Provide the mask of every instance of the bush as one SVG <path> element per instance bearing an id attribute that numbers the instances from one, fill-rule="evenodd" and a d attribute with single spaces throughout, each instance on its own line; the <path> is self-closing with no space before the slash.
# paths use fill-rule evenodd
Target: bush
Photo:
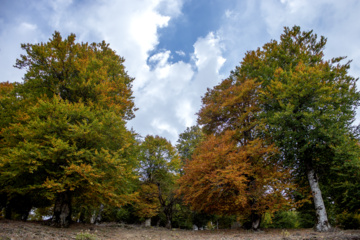
<path id="1" fill-rule="evenodd" d="M 87 232 L 80 231 L 82 232 L 79 232 L 76 236 L 76 240 L 97 240 L 97 237 L 94 235 L 86 231 Z"/>
<path id="2" fill-rule="evenodd" d="M 303 211 L 298 213 L 299 221 L 299 227 L 302 228 L 313 228 L 315 226 L 316 220 L 316 216 L 315 212 L 311 210 L 312 211 Z"/>
<path id="3" fill-rule="evenodd" d="M 272 215 L 268 213 L 264 214 L 261 225 L 262 228 L 272 228 L 289 229 L 298 228 L 300 227 L 300 223 L 299 219 L 298 212 L 294 211 L 279 211 Z"/>
<path id="4" fill-rule="evenodd" d="M 360 227 L 360 216 L 359 212 L 355 213 L 349 213 L 346 211 L 345 211 L 342 213 L 337 215 L 336 220 L 337 220 L 337 224 L 340 228 L 349 229 L 359 229 Z"/>

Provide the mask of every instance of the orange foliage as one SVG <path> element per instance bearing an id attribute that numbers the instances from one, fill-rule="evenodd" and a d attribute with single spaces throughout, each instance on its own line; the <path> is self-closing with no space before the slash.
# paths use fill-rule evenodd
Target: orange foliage
<path id="1" fill-rule="evenodd" d="M 150 183 L 144 183 L 146 184 L 142 184 L 139 190 L 139 194 L 138 194 L 136 199 L 135 200 L 134 207 L 136 211 L 136 215 L 140 217 L 149 218 L 155 216 L 159 213 L 161 206 L 158 198 L 159 192 L 158 188 L 156 184 Z"/>
<path id="2" fill-rule="evenodd" d="M 180 185 L 179 194 L 183 196 L 185 203 L 191 205 L 192 209 L 209 213 L 213 213 L 221 215 L 242 214 L 246 215 L 255 210 L 259 213 L 263 213 L 266 211 L 273 211 L 277 209 L 288 201 L 283 195 L 284 191 L 291 186 L 283 178 L 289 174 L 289 172 L 274 164 L 273 160 L 277 150 L 272 145 L 266 146 L 262 140 L 258 139 L 250 141 L 247 145 L 239 147 L 233 137 L 235 131 L 226 131 L 224 134 L 219 136 L 211 135 L 197 148 L 192 161 L 188 162 L 184 169 L 185 173 L 179 180 Z"/>
<path id="3" fill-rule="evenodd" d="M 190 205 L 194 210 L 223 215 L 237 215 L 249 216 L 255 213 L 260 215 L 266 212 L 273 212 L 290 203 L 287 193 L 293 187 L 290 182 L 290 172 L 282 167 L 276 147 L 269 142 L 261 133 L 263 129 L 262 124 L 258 117 L 260 109 L 259 105 L 258 88 L 260 84 L 254 80 L 240 76 L 233 72 L 231 77 L 225 80 L 213 89 L 208 91 L 203 99 L 203 106 L 199 113 L 199 122 L 207 134 L 204 141 L 196 149 L 191 161 L 187 163 L 184 169 L 184 174 L 179 180 L 180 188 L 178 194 L 182 196 L 186 204 Z"/>

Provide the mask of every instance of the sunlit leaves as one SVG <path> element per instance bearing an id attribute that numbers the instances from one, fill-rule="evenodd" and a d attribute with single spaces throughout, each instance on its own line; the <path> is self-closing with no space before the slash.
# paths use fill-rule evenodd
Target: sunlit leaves
<path id="1" fill-rule="evenodd" d="M 1 119 L 0 178 L 1 191 L 10 197 L 13 193 L 37 195 L 41 195 L 53 200 L 56 194 L 65 192 L 91 205 L 106 204 L 120 206 L 135 198 L 130 192 L 135 177 L 134 170 L 136 163 L 134 134 L 126 129 L 125 121 L 133 117 L 134 106 L 131 88 L 132 79 L 127 74 L 123 65 L 124 59 L 119 56 L 104 42 L 98 44 L 76 43 L 74 34 L 64 39 L 56 32 L 47 43 L 21 45 L 27 53 L 18 59 L 15 66 L 27 70 L 22 84 L 1 83 L 0 88 L 0 108 L 7 118 Z"/>
<path id="2" fill-rule="evenodd" d="M 134 106 L 131 87 L 133 79 L 128 76 L 123 65 L 124 59 L 117 55 L 105 42 L 88 44 L 89 43 L 76 43 L 74 33 L 65 39 L 61 37 L 60 33 L 55 32 L 52 37 L 47 43 L 35 44 L 23 44 L 22 48 L 26 51 L 26 55 L 21 55 L 21 58 L 17 60 L 15 67 L 27 69 L 24 79 L 24 87 L 18 90 L 20 95 L 26 97 L 39 97 L 45 94 L 49 99 L 55 95 L 71 102 L 77 102 L 81 101 L 87 104 L 95 103 L 105 108 L 109 108 L 121 115 L 126 119 L 130 119 L 134 117 Z"/>

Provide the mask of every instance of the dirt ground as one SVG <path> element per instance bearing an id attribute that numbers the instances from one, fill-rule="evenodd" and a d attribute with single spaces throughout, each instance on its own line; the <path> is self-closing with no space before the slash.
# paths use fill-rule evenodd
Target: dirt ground
<path id="1" fill-rule="evenodd" d="M 317 240 L 321 239 L 338 240 L 342 239 L 347 240 L 360 240 L 360 230 L 336 230 L 326 233 L 321 233 L 315 232 L 311 229 L 283 230 L 274 229 L 257 232 L 242 230 L 210 230 L 198 231 L 174 229 L 170 230 L 162 228 L 145 228 L 140 226 L 130 225 L 126 225 L 115 223 L 106 223 L 98 225 L 82 224 L 74 224 L 67 228 L 56 228 L 44 225 L 37 222 L 25 222 L 4 220 L 0 220 L 0 240 L 28 240 L 32 239 L 47 240 L 79 239 L 80 240 L 106 240 L 129 239 L 139 240 L 152 239 L 164 240 L 187 239 L 206 239 L 233 240 L 237 239 L 242 240 L 251 240 L 264 239 L 273 240 L 277 239 L 286 240 Z"/>

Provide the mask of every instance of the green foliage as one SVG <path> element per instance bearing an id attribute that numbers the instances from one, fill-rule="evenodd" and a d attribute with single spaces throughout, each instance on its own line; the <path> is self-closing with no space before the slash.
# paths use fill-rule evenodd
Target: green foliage
<path id="1" fill-rule="evenodd" d="M 199 143 L 203 140 L 204 140 L 204 133 L 203 133 L 201 128 L 197 125 L 196 125 L 189 128 L 189 127 L 182 133 L 179 136 L 178 143 L 176 146 L 183 164 L 187 161 L 185 160 L 191 160 L 194 152 Z"/>
<path id="2" fill-rule="evenodd" d="M 27 52 L 16 63 L 15 67 L 27 70 L 22 84 L 1 83 L 0 88 L 0 102 L 1 116 L 8 116 L 0 119 L 0 194 L 5 194 L 9 206 L 19 196 L 29 199 L 29 206 L 46 207 L 42 198 L 51 201 L 63 201 L 60 196 L 65 196 L 70 205 L 73 197 L 88 206 L 97 206 L 101 203 L 118 206 L 125 204 L 133 198 L 130 192 L 135 178 L 134 169 L 137 164 L 135 153 L 135 134 L 126 129 L 126 121 L 134 117 L 134 106 L 131 88 L 132 79 L 127 74 L 123 65 L 124 59 L 120 57 L 104 42 L 97 44 L 75 43 L 75 34 L 63 39 L 57 31 L 49 42 L 38 44 L 23 44 L 22 48 Z M 63 204 L 59 202 L 54 209 Z"/>
<path id="3" fill-rule="evenodd" d="M 173 184 L 174 182 L 174 177 L 179 170 L 179 166 L 180 164 L 178 155 L 175 148 L 171 144 L 169 141 L 164 138 L 157 136 L 151 136 L 149 135 L 145 137 L 145 139 L 140 145 L 140 152 L 139 156 L 140 166 L 140 173 L 142 181 L 151 183 L 160 184 L 164 184 L 168 183 Z"/>
<path id="4" fill-rule="evenodd" d="M 316 216 L 314 212 L 314 210 L 309 210 L 307 211 L 300 211 L 298 212 L 299 222 L 299 227 L 302 228 L 310 228 L 314 227 L 314 226 L 316 222 Z"/>
<path id="5" fill-rule="evenodd" d="M 89 233 L 91 232 L 85 231 L 86 232 L 82 231 L 77 234 L 75 239 L 78 240 L 97 240 L 97 239 L 96 235 Z"/>
<path id="6" fill-rule="evenodd" d="M 286 229 L 290 229 L 299 228 L 300 226 L 299 216 L 298 212 L 294 211 L 279 211 L 273 214 L 271 214 L 267 213 L 263 215 L 263 219 L 261 225 L 264 228 L 273 228 Z"/>
<path id="7" fill-rule="evenodd" d="M 174 205 L 176 201 L 175 194 L 175 182 L 178 177 L 178 174 L 180 170 L 180 160 L 175 148 L 171 144 L 171 143 L 164 138 L 157 136 L 152 136 L 148 135 L 140 145 L 140 151 L 139 155 L 140 167 L 139 171 L 140 173 L 143 189 L 139 191 L 140 198 L 137 205 L 139 208 L 140 217 L 153 217 L 158 208 L 157 205 L 160 204 L 162 212 L 166 217 L 166 226 L 170 229 L 174 209 Z M 154 201 L 154 193 L 157 195 L 158 201 Z M 148 186 L 144 188 L 147 184 Z"/>
<path id="8" fill-rule="evenodd" d="M 191 161 L 187 162 L 184 168 L 184 174 L 179 180 L 179 195 L 183 198 L 185 203 L 190 205 L 193 210 L 205 212 L 210 214 L 227 215 L 243 215 L 253 219 L 258 218 L 269 209 L 274 211 L 290 203 L 287 193 L 293 188 L 290 182 L 290 172 L 282 166 L 282 159 L 279 159 L 277 148 L 264 133 L 265 129 L 263 123 L 259 117 L 261 110 L 261 101 L 259 94 L 260 83 L 244 74 L 237 72 L 232 72 L 229 77 L 213 88 L 208 90 L 202 99 L 203 105 L 198 114 L 198 123 L 202 125 L 204 133 L 204 139 L 197 144 L 195 152 L 191 157 Z"/>
<path id="9" fill-rule="evenodd" d="M 337 223 L 339 227 L 346 229 L 359 229 L 360 227 L 360 213 L 358 212 L 359 211 L 350 213 L 346 211 L 345 211 L 340 214 L 337 215 Z"/>
<path id="10" fill-rule="evenodd" d="M 345 211 L 350 212 L 355 212 L 360 209 L 360 149 L 358 140 L 350 137 L 342 142 L 344 143 L 335 148 L 336 152 L 331 169 L 328 173 L 327 178 L 324 179 L 328 187 L 325 189 L 330 201 L 332 201 L 334 215 L 338 215 Z"/>
<path id="11" fill-rule="evenodd" d="M 33 44 L 21 44 L 22 49 L 26 51 L 26 55 L 21 55 L 20 59 L 17 59 L 15 66 L 20 69 L 27 69 L 24 79 L 24 84 L 19 85 L 18 90 L 19 95 L 25 98 L 33 98 L 44 97 L 50 98 L 57 96 L 72 103 L 77 102 L 83 102 L 90 105 L 94 103 L 101 107 L 110 108 L 122 117 L 126 119 L 130 119 L 134 117 L 134 106 L 131 88 L 133 79 L 128 76 L 123 65 L 124 59 L 116 54 L 104 41 L 100 43 L 75 43 L 76 36 L 72 34 L 65 39 L 63 39 L 59 32 L 55 32 L 52 37 L 47 43 Z"/>
<path id="12" fill-rule="evenodd" d="M 126 205 L 124 206 L 116 209 L 116 221 L 119 222 L 123 222 L 131 224 L 138 223 L 140 222 L 139 218 L 135 215 L 135 211 L 132 205 Z"/>
<path id="13" fill-rule="evenodd" d="M 3 149 L 1 159 L 2 164 L 0 181 L 8 183 L 4 189 L 8 194 L 34 192 L 40 191 L 50 199 L 53 193 L 60 192 L 67 190 L 81 194 L 89 200 L 96 202 L 103 202 L 107 198 L 109 202 L 120 203 L 121 199 L 117 199 L 117 194 L 124 193 L 125 189 L 121 186 L 131 178 L 131 170 L 126 164 L 129 160 L 127 146 L 132 140 L 131 133 L 126 131 L 123 120 L 114 113 L 108 111 L 92 109 L 81 103 L 72 104 L 55 97 L 51 100 L 41 100 L 35 105 L 19 116 L 19 124 L 3 129 L 4 143 L 9 147 Z M 27 181 L 19 182 L 26 177 Z M 117 140 L 110 143 L 110 139 Z"/>
<path id="14" fill-rule="evenodd" d="M 127 205 L 120 207 L 108 206 L 110 205 L 105 206 L 101 214 L 101 221 L 104 222 L 114 222 L 132 224 L 137 224 L 141 223 L 140 219 L 139 217 L 135 215 L 135 210 L 132 204 L 127 204 Z M 92 213 L 94 212 L 89 212 Z"/>
<path id="15" fill-rule="evenodd" d="M 174 208 L 174 213 L 172 226 L 176 228 L 187 229 L 191 230 L 193 227 L 193 213 L 188 206 L 180 204 L 176 204 Z"/>
<path id="16" fill-rule="evenodd" d="M 43 220 L 43 217 L 50 217 L 52 214 L 53 210 L 53 206 L 49 206 L 51 207 L 38 208 L 32 209 L 32 215 L 31 213 L 28 220 L 39 221 Z"/>
<path id="17" fill-rule="evenodd" d="M 358 187 L 345 187 L 341 176 L 352 176 L 353 172 L 346 170 L 347 161 L 354 163 L 354 159 L 358 158 L 359 154 L 349 154 L 357 151 L 354 144 L 348 144 L 354 137 L 352 126 L 355 114 L 355 109 L 360 103 L 360 94 L 356 88 L 357 79 L 349 75 L 350 61 L 343 63 L 344 57 L 340 57 L 327 60 L 323 59 L 326 41 L 324 37 L 319 38 L 311 31 L 301 32 L 300 27 L 294 25 L 293 29 L 286 27 L 278 42 L 274 40 L 266 44 L 260 49 L 248 52 L 243 60 L 242 65 L 236 70 L 234 74 L 245 75 L 262 84 L 258 92 L 261 100 L 261 110 L 259 114 L 267 129 L 262 134 L 270 136 L 279 149 L 285 165 L 291 168 L 298 184 L 302 187 L 309 185 L 306 178 L 308 172 L 314 172 L 318 175 L 327 198 L 340 199 L 329 188 L 335 186 L 352 199 L 358 199 Z M 341 151 L 346 144 L 347 151 Z M 343 201 L 336 200 L 337 205 Z M 338 196 L 343 195 L 337 191 Z M 351 193 L 346 191 L 352 189 Z"/>

